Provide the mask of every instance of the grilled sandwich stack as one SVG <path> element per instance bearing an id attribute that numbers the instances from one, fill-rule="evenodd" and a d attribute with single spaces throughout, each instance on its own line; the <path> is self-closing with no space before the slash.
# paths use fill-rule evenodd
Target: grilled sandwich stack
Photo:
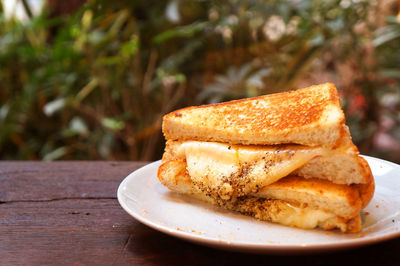
<path id="1" fill-rule="evenodd" d="M 362 227 L 360 212 L 370 201 L 374 192 L 374 180 L 367 162 L 361 157 L 351 139 L 335 86 L 329 83 L 298 90 L 216 104 L 181 109 L 168 114 L 163 118 L 163 132 L 167 141 L 158 176 L 161 183 L 173 191 L 186 194 L 230 210 L 253 216 L 258 219 L 296 227 L 309 229 L 319 227 L 328 230 L 337 228 L 344 232 L 359 232 Z"/>

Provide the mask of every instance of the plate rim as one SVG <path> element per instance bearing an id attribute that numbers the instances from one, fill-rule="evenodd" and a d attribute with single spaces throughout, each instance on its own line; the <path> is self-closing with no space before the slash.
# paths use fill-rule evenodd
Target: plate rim
<path id="1" fill-rule="evenodd" d="M 313 252 L 320 251 L 337 250 L 360 247 L 390 240 L 395 238 L 400 237 L 400 230 L 393 233 L 389 233 L 379 236 L 372 237 L 365 239 L 364 237 L 349 239 L 333 243 L 309 244 L 298 244 L 266 243 L 260 243 L 237 241 L 230 241 L 213 237 L 195 234 L 168 227 L 168 226 L 156 223 L 148 219 L 139 213 L 130 209 L 127 204 L 123 201 L 122 197 L 127 195 L 123 195 L 123 188 L 128 181 L 134 178 L 150 168 L 155 168 L 157 169 L 161 162 L 161 159 L 150 163 L 135 170 L 123 179 L 117 190 L 117 198 L 120 205 L 128 214 L 141 223 L 149 227 L 165 234 L 185 240 L 190 242 L 213 247 L 223 249 L 247 252 L 265 253 L 276 252 L 297 252 L 301 253 L 306 252 Z M 383 163 L 396 167 L 400 169 L 400 165 L 376 157 L 361 155 L 363 157 L 367 160 L 377 160 Z"/>

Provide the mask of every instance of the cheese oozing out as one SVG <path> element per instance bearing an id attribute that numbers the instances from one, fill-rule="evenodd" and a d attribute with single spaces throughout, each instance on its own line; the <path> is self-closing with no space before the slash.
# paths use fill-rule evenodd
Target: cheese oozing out
<path id="1" fill-rule="evenodd" d="M 263 201 L 255 197 L 246 197 L 237 201 L 236 204 L 223 204 L 224 207 L 233 211 L 237 211 L 254 217 L 260 220 L 273 222 L 289 226 L 307 229 L 311 229 L 315 228 L 329 220 L 338 217 L 333 213 L 325 210 L 308 207 L 298 207 L 284 200 L 266 199 Z M 200 200 L 212 203 L 215 200 L 201 193 L 190 194 Z"/>
<path id="2" fill-rule="evenodd" d="M 325 222 L 327 220 L 335 217 L 337 215 L 320 209 L 304 208 L 303 209 L 290 206 L 293 210 L 285 212 L 280 212 L 277 216 L 275 222 L 285 225 L 308 229 L 312 229 L 316 227 L 321 223 Z"/>
<path id="3" fill-rule="evenodd" d="M 227 201 L 233 197 L 243 196 L 256 192 L 261 188 L 275 182 L 301 167 L 309 161 L 317 156 L 323 155 L 328 151 L 321 147 L 307 147 L 296 145 L 268 146 L 254 146 L 232 145 L 221 143 L 211 142 L 185 141 L 178 147 L 178 153 L 186 158 L 187 170 L 194 184 L 203 192 L 207 194 Z"/>
<path id="4" fill-rule="evenodd" d="M 250 213 L 256 218 L 262 220 L 267 220 L 289 226 L 292 226 L 300 228 L 311 229 L 316 227 L 320 224 L 325 222 L 326 220 L 334 218 L 336 215 L 332 213 L 319 209 L 315 209 L 308 207 L 297 207 L 287 202 L 280 200 L 264 200 L 269 203 L 268 206 L 265 206 L 265 202 L 256 200 L 248 204 L 244 203 L 237 204 L 239 211 L 246 213 Z M 268 211 L 264 210 L 268 209 Z"/>

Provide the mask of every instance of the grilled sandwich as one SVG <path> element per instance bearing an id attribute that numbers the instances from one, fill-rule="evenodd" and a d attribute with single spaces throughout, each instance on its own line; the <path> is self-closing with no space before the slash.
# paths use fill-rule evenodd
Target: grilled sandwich
<path id="1" fill-rule="evenodd" d="M 299 90 L 216 104 L 180 109 L 164 116 L 163 123 L 163 131 L 167 141 L 166 147 L 158 173 L 159 181 L 173 191 L 187 194 L 227 209 L 240 212 L 264 220 L 302 228 L 311 228 L 320 227 L 327 230 L 337 228 L 344 232 L 357 232 L 361 230 L 360 212 L 368 203 L 374 194 L 374 181 L 368 164 L 359 154 L 351 139 L 340 104 L 337 90 L 333 84 L 328 83 Z"/>

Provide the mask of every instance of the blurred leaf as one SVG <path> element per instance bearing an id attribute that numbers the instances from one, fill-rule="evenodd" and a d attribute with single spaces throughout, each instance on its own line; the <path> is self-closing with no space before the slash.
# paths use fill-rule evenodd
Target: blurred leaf
<path id="1" fill-rule="evenodd" d="M 86 10 L 83 14 L 82 19 L 82 26 L 83 30 L 87 30 L 91 25 L 93 17 L 93 13 L 92 10 L 88 9 L 90 10 Z"/>
<path id="2" fill-rule="evenodd" d="M 386 17 L 386 21 L 389 23 L 398 24 L 400 23 L 399 18 L 398 16 L 392 16 L 390 15 Z"/>
<path id="3" fill-rule="evenodd" d="M 174 38 L 182 37 L 185 38 L 193 37 L 193 35 L 200 31 L 204 30 L 208 24 L 207 22 L 195 22 L 195 23 L 188 25 L 171 29 L 163 32 L 157 35 L 153 38 L 153 42 L 157 44 L 160 44 Z"/>
<path id="4" fill-rule="evenodd" d="M 118 66 L 123 62 L 123 58 L 119 56 L 108 56 L 110 57 L 99 58 L 96 63 L 96 65 L 101 67 L 108 66 Z M 93 83 L 89 88 L 92 90 L 96 87 Z M 90 84 L 89 82 L 88 86 Z"/>
<path id="5" fill-rule="evenodd" d="M 125 123 L 122 121 L 112 118 L 103 118 L 102 121 L 102 125 L 107 128 L 113 130 L 117 131 L 121 130 L 125 127 Z"/>
<path id="6" fill-rule="evenodd" d="M 5 119 L 7 117 L 9 110 L 10 109 L 8 104 L 4 104 L 4 105 L 0 107 L 0 121 Z"/>
<path id="7" fill-rule="evenodd" d="M 110 29 L 109 32 L 113 34 L 117 34 L 128 18 L 129 16 L 129 11 L 126 9 L 122 9 L 124 10 L 120 10 L 116 15 L 114 19 Z"/>
<path id="8" fill-rule="evenodd" d="M 139 47 L 139 43 L 138 39 L 136 35 L 133 35 L 129 41 L 129 42 L 124 43 L 121 47 L 121 54 L 125 57 L 127 58 L 132 56 L 133 55 L 138 51 Z"/>
<path id="9" fill-rule="evenodd" d="M 169 2 L 166 9 L 165 13 L 168 20 L 174 23 L 175 23 L 179 22 L 181 18 L 179 12 L 179 2 L 177 1 L 169 1 Z"/>
<path id="10" fill-rule="evenodd" d="M 82 88 L 76 96 L 76 101 L 80 102 L 81 101 L 85 98 L 95 89 L 98 84 L 98 82 L 96 78 L 92 78 L 88 84 Z"/>
<path id="11" fill-rule="evenodd" d="M 84 120 L 79 117 L 75 117 L 70 121 L 69 128 L 70 130 L 77 133 L 78 134 L 83 135 L 87 135 L 89 132 L 88 128 Z"/>
<path id="12" fill-rule="evenodd" d="M 59 111 L 64 108 L 65 104 L 66 103 L 65 98 L 59 98 L 47 103 L 43 108 L 43 112 L 47 115 L 45 116 L 51 116 L 58 111 Z"/>
<path id="13" fill-rule="evenodd" d="M 102 156 L 104 158 L 109 158 L 110 156 L 111 151 L 110 151 L 114 144 L 114 139 L 112 135 L 106 133 L 102 138 L 100 144 L 99 148 L 99 152 Z"/>
<path id="14" fill-rule="evenodd" d="M 396 39 L 400 37 L 400 26 L 398 25 L 390 25 L 379 29 L 374 33 L 375 37 L 372 43 L 373 43 L 374 46 L 377 47 L 392 40 Z"/>
<path id="15" fill-rule="evenodd" d="M 270 74 L 272 70 L 269 68 L 265 69 L 261 69 L 256 72 L 249 77 L 247 81 L 247 83 L 248 85 L 257 87 L 261 88 L 265 85 L 263 79 Z"/>
<path id="16" fill-rule="evenodd" d="M 400 79 L 400 69 L 385 69 L 380 72 L 381 75 L 389 78 L 396 78 Z"/>
<path id="17" fill-rule="evenodd" d="M 51 161 L 59 159 L 68 153 L 68 148 L 66 147 L 61 147 L 59 148 L 58 148 L 45 155 L 44 154 L 43 160 L 46 161 Z"/>

